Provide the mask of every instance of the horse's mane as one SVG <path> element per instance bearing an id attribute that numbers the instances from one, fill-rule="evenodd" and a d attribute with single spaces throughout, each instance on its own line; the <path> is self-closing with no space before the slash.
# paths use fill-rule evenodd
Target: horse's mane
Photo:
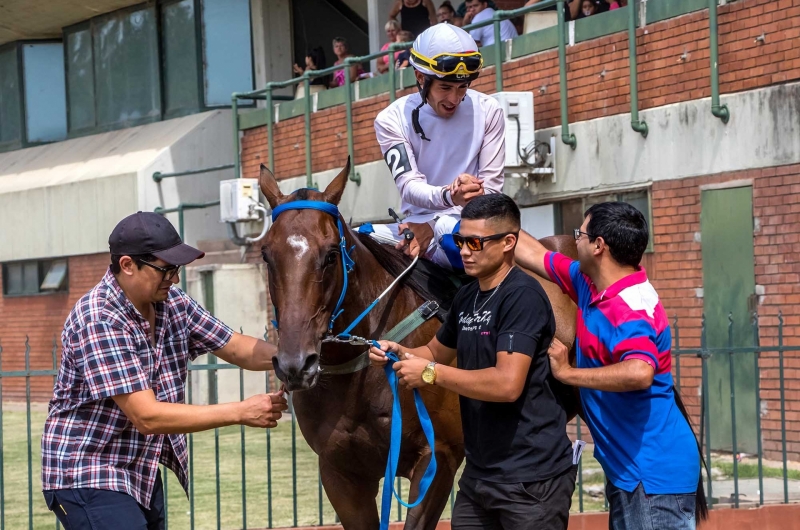
<path id="1" fill-rule="evenodd" d="M 437 302 L 443 311 L 440 311 L 440 318 L 450 307 L 453 299 L 461 284 L 460 278 L 452 275 L 444 269 L 424 259 L 420 259 L 410 273 L 401 281 L 425 300 L 432 300 Z M 390 245 L 381 244 L 373 239 L 367 234 L 357 233 L 359 240 L 372 254 L 383 268 L 393 277 L 398 277 L 411 263 L 412 259 Z"/>

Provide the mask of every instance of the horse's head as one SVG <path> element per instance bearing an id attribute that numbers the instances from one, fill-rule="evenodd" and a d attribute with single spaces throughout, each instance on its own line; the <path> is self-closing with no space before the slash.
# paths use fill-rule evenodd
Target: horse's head
<path id="1" fill-rule="evenodd" d="M 276 374 L 289 390 L 300 390 L 312 388 L 318 380 L 321 342 L 327 332 L 332 314 L 342 292 L 344 275 L 340 243 L 339 218 L 328 212 L 315 209 L 285 209 L 275 218 L 265 238 L 262 253 L 268 268 L 269 290 L 279 326 L 278 352 L 273 361 Z M 265 166 L 261 165 L 260 186 L 272 209 L 300 200 L 338 205 L 347 182 L 350 166 L 349 157 L 346 166 L 324 191 L 301 189 L 287 196 L 282 195 L 274 176 Z"/>

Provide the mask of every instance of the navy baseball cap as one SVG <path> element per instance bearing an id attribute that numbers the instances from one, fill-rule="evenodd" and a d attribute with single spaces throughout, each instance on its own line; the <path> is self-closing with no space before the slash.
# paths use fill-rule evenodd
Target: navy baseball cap
<path id="1" fill-rule="evenodd" d="M 140 211 L 125 218 L 116 225 L 109 238 L 109 246 L 111 255 L 128 256 L 134 256 L 150 254 L 172 265 L 180 266 L 188 264 L 203 257 L 205 253 L 184 243 L 170 221 L 161 215 L 153 212 L 144 212 Z"/>

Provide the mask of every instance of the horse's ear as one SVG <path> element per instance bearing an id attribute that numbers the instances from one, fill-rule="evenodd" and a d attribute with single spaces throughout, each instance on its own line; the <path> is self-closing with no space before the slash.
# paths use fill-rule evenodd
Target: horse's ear
<path id="1" fill-rule="evenodd" d="M 284 197 L 279 187 L 276 179 L 273 173 L 263 164 L 260 165 L 260 175 L 259 179 L 260 189 L 267 199 L 271 208 L 275 208 L 280 203 Z"/>
<path id="2" fill-rule="evenodd" d="M 351 163 L 349 155 L 345 166 L 342 170 L 331 182 L 325 189 L 324 194 L 325 201 L 335 205 L 338 205 L 346 185 L 350 171 Z"/>

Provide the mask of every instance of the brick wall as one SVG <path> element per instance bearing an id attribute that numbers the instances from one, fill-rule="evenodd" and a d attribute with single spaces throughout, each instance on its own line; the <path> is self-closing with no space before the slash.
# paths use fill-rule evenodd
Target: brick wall
<path id="1" fill-rule="evenodd" d="M 720 87 L 723 94 L 742 91 L 800 79 L 800 0 L 741 0 L 719 8 Z M 640 107 L 645 109 L 710 96 L 708 12 L 704 10 L 646 26 L 637 32 Z M 627 33 L 623 32 L 568 47 L 569 121 L 576 122 L 630 111 L 629 75 Z M 558 55 L 556 49 L 503 63 L 504 89 L 511 91 L 534 90 L 536 129 L 551 127 L 560 124 Z M 318 171 L 341 167 L 347 155 L 347 140 L 343 105 L 312 114 L 312 137 L 313 171 Z M 277 123 L 275 127 L 275 173 L 280 179 L 305 174 L 303 116 Z M 377 113 L 388 105 L 388 94 L 356 102 L 353 107 L 355 163 L 365 163 L 381 158 L 372 124 Z M 257 177 L 259 163 L 267 163 L 267 140 L 265 126 L 244 131 L 242 165 L 244 176 Z M 474 84 L 475 89 L 488 93 L 495 91 L 494 68 L 489 68 Z M 753 40 L 764 31 L 766 44 L 756 44 Z M 685 61 L 679 60 L 685 51 L 688 57 Z M 599 77 L 604 68 L 607 75 Z"/>
<path id="2" fill-rule="evenodd" d="M 60 360 L 60 334 L 67 316 L 77 300 L 98 283 L 107 269 L 109 261 L 109 254 L 96 254 L 68 258 L 69 290 L 63 293 L 16 297 L 0 297 L 0 344 L 2 348 L 2 371 L 25 370 L 25 340 L 29 337 L 31 368 L 35 370 L 52 369 L 52 358 L 53 340 L 56 339 L 58 349 L 57 356 Z M 32 401 L 47 402 L 52 395 L 53 381 L 51 377 L 33 377 L 31 381 Z M 3 380 L 3 400 L 25 401 L 25 382 L 23 378 L 8 378 Z"/>
<path id="3" fill-rule="evenodd" d="M 800 346 L 800 164 L 653 183 L 652 202 L 656 276 L 652 279 L 670 318 L 678 316 L 680 324 L 680 341 L 682 349 L 700 347 L 700 322 L 703 310 L 703 300 L 697 296 L 696 289 L 703 287 L 702 274 L 701 244 L 695 240 L 694 233 L 700 231 L 700 186 L 743 179 L 753 181 L 753 217 L 758 220 L 754 238 L 755 283 L 764 287 L 764 294 L 759 303 L 760 343 L 763 347 L 777 345 L 778 312 L 782 312 L 784 321 L 784 345 Z M 779 379 L 777 353 L 764 353 L 760 360 L 760 394 L 768 412 L 762 416 L 763 447 L 768 458 L 780 459 L 781 441 Z M 784 364 L 788 450 L 793 461 L 800 458 L 800 359 L 796 353 L 786 353 Z M 695 421 L 699 421 L 699 398 L 697 390 L 701 377 L 699 361 L 683 359 L 681 363 L 682 392 Z"/>

